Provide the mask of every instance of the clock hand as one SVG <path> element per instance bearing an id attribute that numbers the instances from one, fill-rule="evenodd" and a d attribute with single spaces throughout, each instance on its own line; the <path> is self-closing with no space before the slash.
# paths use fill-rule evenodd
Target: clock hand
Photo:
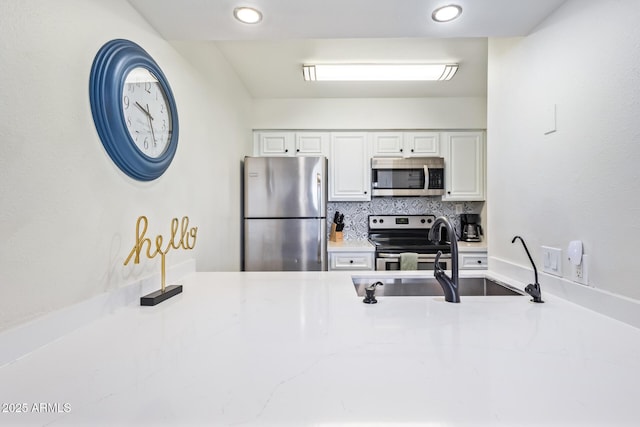
<path id="1" fill-rule="evenodd" d="M 147 103 L 147 109 L 146 111 L 149 119 L 150 129 L 151 127 L 151 132 L 154 144 L 154 147 L 157 146 L 157 143 L 154 132 L 153 125 L 152 121 L 154 120 L 149 111 L 149 106 Z"/>
<path id="2" fill-rule="evenodd" d="M 148 114 L 149 124 L 151 129 L 152 139 L 153 137 L 154 146 L 158 145 L 157 144 L 155 136 L 152 122 L 153 118 L 149 115 Z"/>
<path id="3" fill-rule="evenodd" d="M 140 103 L 136 101 L 135 103 L 137 107 L 143 111 L 151 120 L 155 120 L 154 119 L 150 114 L 148 104 L 147 105 L 147 109 L 144 108 Z"/>

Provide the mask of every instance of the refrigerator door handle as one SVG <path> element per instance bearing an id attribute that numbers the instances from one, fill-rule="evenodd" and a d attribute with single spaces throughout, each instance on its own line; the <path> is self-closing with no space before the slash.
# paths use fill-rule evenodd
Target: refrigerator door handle
<path id="1" fill-rule="evenodd" d="M 322 256 L 323 250 L 322 252 L 323 247 L 323 243 L 322 239 L 326 237 L 323 237 L 322 234 L 323 227 L 318 225 L 318 242 L 317 249 L 318 247 L 317 255 L 317 259 L 318 263 L 322 266 L 322 262 L 323 258 Z M 320 219 L 320 221 L 324 221 L 324 219 Z"/>
<path id="2" fill-rule="evenodd" d="M 268 178 L 267 177 L 268 182 L 267 184 L 268 192 L 269 194 L 273 194 L 275 190 L 274 187 L 274 181 L 275 181 L 273 176 L 274 172 L 273 168 L 269 167 L 268 170 L 267 174 Z"/>
<path id="3" fill-rule="evenodd" d="M 322 209 L 322 175 L 318 172 L 316 176 L 317 180 L 317 200 L 318 204 L 317 205 L 318 209 Z"/>
<path id="4" fill-rule="evenodd" d="M 322 228 L 320 225 L 318 228 L 318 244 L 317 259 L 319 264 L 322 264 L 322 260 L 323 258 L 322 253 L 323 253 L 322 249 L 323 247 L 322 243 L 322 239 L 326 238 L 326 236 L 322 236 Z M 316 174 L 317 186 L 317 195 L 318 209 L 322 209 L 322 175 L 319 173 Z M 321 221 L 325 221 L 322 218 Z"/>

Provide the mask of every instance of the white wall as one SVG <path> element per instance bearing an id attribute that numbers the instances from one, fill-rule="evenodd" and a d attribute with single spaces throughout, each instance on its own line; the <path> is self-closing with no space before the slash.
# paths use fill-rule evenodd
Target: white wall
<path id="1" fill-rule="evenodd" d="M 488 222 L 490 231 L 489 252 L 491 256 L 528 267 L 529 263 L 520 244 L 511 245 L 513 235 L 524 236 L 540 270 L 542 265 L 540 245 L 561 247 L 565 253 L 570 240 L 583 239 L 585 253 L 590 255 L 590 282 L 596 288 L 640 300 L 640 289 L 633 261 L 637 248 L 636 236 L 640 234 L 640 144 L 640 28 L 637 24 L 640 8 L 638 0 L 601 1 L 597 0 L 570 0 L 528 37 L 515 39 L 494 39 L 489 41 L 488 108 Z M 550 107 L 557 104 L 557 132 L 545 136 Z M 564 262 L 563 277 L 570 277 L 569 264 Z"/>
<path id="2" fill-rule="evenodd" d="M 159 272 L 158 259 L 136 266 L 122 264 L 134 242 L 135 219 L 142 214 L 149 216 L 151 234 L 168 234 L 170 218 L 187 215 L 199 229 L 195 251 L 169 252 L 167 260 L 169 267 L 195 257 L 198 270 L 238 270 L 240 261 L 240 163 L 242 156 L 251 152 L 250 115 L 251 99 L 226 63 L 213 48 L 206 59 L 210 67 L 217 70 L 216 78 L 200 73 L 189 61 L 190 50 L 167 44 L 125 0 L 3 0 L 0 4 L 0 198 L 0 331 L 40 315 L 123 286 L 142 277 Z M 97 136 L 90 110 L 88 84 L 91 65 L 97 51 L 104 43 L 115 38 L 126 38 L 140 44 L 155 58 L 168 78 L 177 101 L 180 124 L 179 146 L 172 165 L 162 177 L 150 183 L 139 183 L 125 176 L 111 161 Z"/>
<path id="3" fill-rule="evenodd" d="M 252 123 L 253 129 L 486 129 L 486 98 L 450 98 L 373 98 L 340 99 L 328 98 L 306 99 L 255 99 Z"/>

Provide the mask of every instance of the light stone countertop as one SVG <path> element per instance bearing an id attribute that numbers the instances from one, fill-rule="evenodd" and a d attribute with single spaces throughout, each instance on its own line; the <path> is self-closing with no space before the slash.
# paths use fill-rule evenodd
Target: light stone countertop
<path id="1" fill-rule="evenodd" d="M 365 239 L 360 239 L 358 240 L 344 240 L 336 242 L 328 240 L 327 249 L 328 252 L 375 252 L 375 247 L 369 240 Z"/>
<path id="2" fill-rule="evenodd" d="M 487 252 L 487 247 L 486 242 L 472 242 L 458 241 L 458 248 L 459 252 Z"/>
<path id="3" fill-rule="evenodd" d="M 0 402 L 26 404 L 27 413 L 0 413 L 0 426 L 36 425 L 59 426 L 77 425 L 274 426 L 638 426 L 637 398 L 640 381 L 640 330 L 548 294 L 544 304 L 532 304 L 526 296 L 463 297 L 460 304 L 445 303 L 442 297 L 379 297 L 379 304 L 367 305 L 356 295 L 349 272 L 194 273 L 181 282 L 185 292 L 155 307 L 127 306 L 0 368 Z M 58 403 L 58 411 L 33 412 L 34 403 Z M 491 272 L 462 272 L 461 276 L 481 276 Z M 419 272 L 405 272 L 419 278 Z M 366 276 L 386 273 L 366 272 Z"/>

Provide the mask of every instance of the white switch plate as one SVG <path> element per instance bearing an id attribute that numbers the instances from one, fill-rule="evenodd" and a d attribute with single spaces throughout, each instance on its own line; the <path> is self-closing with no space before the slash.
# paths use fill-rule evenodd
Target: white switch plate
<path id="1" fill-rule="evenodd" d="M 542 263 L 544 272 L 562 277 L 562 249 L 557 248 L 542 246 Z"/>

